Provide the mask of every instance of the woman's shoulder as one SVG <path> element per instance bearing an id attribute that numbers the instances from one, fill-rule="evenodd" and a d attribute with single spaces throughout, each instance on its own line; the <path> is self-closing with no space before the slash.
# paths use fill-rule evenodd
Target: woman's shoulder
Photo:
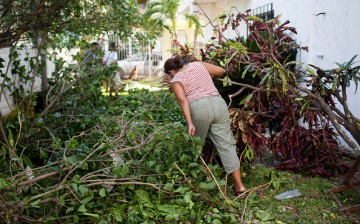
<path id="1" fill-rule="evenodd" d="M 188 64 L 192 67 L 190 68 L 196 69 L 198 69 L 202 70 L 202 69 L 206 70 L 206 67 L 204 62 L 198 61 L 194 61 L 196 62 L 192 62 Z"/>
<path id="2" fill-rule="evenodd" d="M 199 67 L 201 67 L 199 68 L 204 67 L 202 62 L 198 61 L 193 61 L 195 62 L 189 62 L 191 63 L 187 64 L 190 68 L 194 69 L 198 69 Z"/>
<path id="3" fill-rule="evenodd" d="M 190 62 L 189 64 L 194 64 L 192 65 L 197 64 L 202 64 L 202 62 L 200 61 L 192 61 L 194 62 Z"/>

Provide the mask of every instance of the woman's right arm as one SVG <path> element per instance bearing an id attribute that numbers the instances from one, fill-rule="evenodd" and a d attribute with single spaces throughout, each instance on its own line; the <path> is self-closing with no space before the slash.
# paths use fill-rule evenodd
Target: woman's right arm
<path id="1" fill-rule="evenodd" d="M 190 111 L 189 104 L 184 92 L 184 90 L 181 84 L 177 82 L 173 82 L 175 83 L 171 83 L 171 88 L 172 88 L 180 106 L 187 123 L 188 129 L 188 133 L 190 137 L 193 137 L 195 133 L 195 127 L 192 121 Z"/>
<path id="2" fill-rule="evenodd" d="M 213 78 L 219 78 L 223 76 L 225 72 L 225 71 L 222 67 L 218 66 L 208 63 L 204 62 L 201 62 L 205 67 Z"/>

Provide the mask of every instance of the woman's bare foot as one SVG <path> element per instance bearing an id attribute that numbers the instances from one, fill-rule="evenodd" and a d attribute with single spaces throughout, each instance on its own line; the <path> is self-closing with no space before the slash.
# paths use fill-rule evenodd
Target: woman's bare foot
<path id="1" fill-rule="evenodd" d="M 235 194 L 241 194 L 246 191 L 246 189 L 243 184 L 241 180 L 240 171 L 240 169 L 235 170 L 232 174 L 232 175 L 234 182 L 234 190 Z"/>
<path id="2" fill-rule="evenodd" d="M 242 193 L 246 191 L 246 188 L 243 186 L 239 187 L 234 187 L 234 191 L 237 193 Z"/>

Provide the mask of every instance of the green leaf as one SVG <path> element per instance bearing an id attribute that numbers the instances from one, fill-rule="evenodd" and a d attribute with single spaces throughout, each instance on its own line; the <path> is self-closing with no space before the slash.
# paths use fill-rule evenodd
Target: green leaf
<path id="1" fill-rule="evenodd" d="M 5 179 L 1 178 L 0 179 L 0 190 L 1 190 L 11 187 L 11 184 L 6 181 Z"/>
<path id="2" fill-rule="evenodd" d="M 67 158 L 66 161 L 70 164 L 72 165 L 81 161 L 86 157 L 78 155 L 74 155 L 72 156 Z"/>
<path id="3" fill-rule="evenodd" d="M 195 162 L 193 162 L 194 163 L 190 163 L 188 166 L 188 169 L 198 168 L 199 164 Z"/>
<path id="4" fill-rule="evenodd" d="M 251 206 L 259 203 L 258 198 L 256 194 L 252 193 L 252 195 L 251 193 L 248 199 L 249 203 L 249 206 Z"/>
<path id="5" fill-rule="evenodd" d="M 353 63 L 353 62 L 357 56 L 358 55 L 356 55 L 352 57 L 351 60 L 347 62 L 345 66 L 347 70 L 348 69 L 349 69 Z"/>
<path id="6" fill-rule="evenodd" d="M 79 217 L 76 215 L 74 215 L 73 218 L 73 223 L 78 223 L 79 221 Z"/>
<path id="7" fill-rule="evenodd" d="M 350 85 L 350 81 L 349 74 L 346 70 L 345 72 L 345 76 L 344 74 L 345 78 L 345 83 L 348 88 Z"/>
<path id="8" fill-rule="evenodd" d="M 88 163 L 87 162 L 83 162 L 79 167 L 79 168 L 84 170 L 88 170 Z"/>
<path id="9" fill-rule="evenodd" d="M 93 218 L 98 219 L 99 218 L 99 214 L 90 213 L 84 212 L 83 215 L 89 216 Z"/>
<path id="10" fill-rule="evenodd" d="M 244 103 L 245 103 L 246 106 L 248 103 L 249 103 L 253 96 L 253 93 L 249 94 L 245 99 L 246 99 Z"/>
<path id="11" fill-rule="evenodd" d="M 229 218 L 230 216 L 230 223 L 238 223 L 238 220 L 237 220 L 235 215 L 234 214 L 230 214 Z"/>
<path id="12" fill-rule="evenodd" d="M 165 218 L 166 223 L 167 222 L 170 222 L 175 220 L 175 218 L 173 214 L 167 214 Z"/>
<path id="13" fill-rule="evenodd" d="M 48 154 L 47 151 L 40 149 L 40 159 L 47 159 L 48 158 Z"/>
<path id="14" fill-rule="evenodd" d="M 120 222 L 124 221 L 123 220 L 122 214 L 123 214 L 125 209 L 127 205 L 125 204 L 123 204 L 117 207 L 112 208 L 111 212 L 111 216 L 117 221 Z"/>
<path id="15" fill-rule="evenodd" d="M 106 192 L 105 188 L 101 188 L 99 192 L 99 194 L 101 197 L 105 197 L 106 196 Z"/>
<path id="16" fill-rule="evenodd" d="M 246 74 L 247 74 L 248 70 L 251 68 L 251 64 L 250 64 L 246 66 L 245 67 L 245 68 L 243 72 L 242 71 L 242 76 L 240 77 L 244 79 Z"/>
<path id="17" fill-rule="evenodd" d="M 192 200 L 192 192 L 187 192 L 184 197 L 184 201 L 188 204 L 189 209 L 192 209 L 193 205 L 194 207 L 194 202 Z"/>
<path id="18" fill-rule="evenodd" d="M 232 48 L 236 49 L 237 51 L 236 53 L 240 52 L 239 51 L 243 53 L 247 54 L 247 48 L 242 44 L 240 43 L 242 42 L 230 42 L 230 41 L 226 43 Z"/>
<path id="19" fill-rule="evenodd" d="M 304 115 L 303 114 L 303 111 L 309 106 L 309 102 L 307 100 L 302 106 L 300 112 L 300 116 Z"/>
<path id="20" fill-rule="evenodd" d="M 195 178 L 198 178 L 197 171 L 199 170 L 194 169 L 192 170 L 190 170 L 190 174 Z"/>
<path id="21" fill-rule="evenodd" d="M 246 16 L 247 21 L 248 20 L 251 20 L 261 22 L 263 22 L 263 19 L 260 18 L 255 16 Z"/>
<path id="22" fill-rule="evenodd" d="M 211 21 L 216 22 L 218 21 L 216 20 L 220 20 L 223 21 L 227 16 L 227 14 L 225 13 L 223 13 L 218 15 Z"/>
<path id="23" fill-rule="evenodd" d="M 181 186 L 174 191 L 176 193 L 182 193 L 182 194 L 187 192 L 191 189 L 189 187 Z"/>
<path id="24" fill-rule="evenodd" d="M 189 156 L 185 154 L 184 154 L 180 157 L 180 161 L 183 163 L 187 163 L 187 162 L 189 158 Z"/>
<path id="25" fill-rule="evenodd" d="M 250 145 L 247 143 L 244 150 L 244 158 L 250 161 L 252 161 L 255 157 L 254 152 Z"/>
<path id="26" fill-rule="evenodd" d="M 135 197 L 138 202 L 143 206 L 145 207 L 152 208 L 153 206 L 152 201 L 150 199 L 149 193 L 146 191 L 142 190 L 138 190 L 136 191 L 135 192 Z"/>
<path id="27" fill-rule="evenodd" d="M 199 188 L 205 190 L 210 190 L 215 188 L 216 186 L 215 182 L 213 181 L 206 183 L 202 182 L 199 184 Z"/>
<path id="28" fill-rule="evenodd" d="M 85 186 L 87 185 L 80 185 L 79 184 L 78 189 L 82 196 L 85 196 L 89 191 L 89 189 Z"/>
<path id="29" fill-rule="evenodd" d="M 337 74 L 334 78 L 334 80 L 332 82 L 332 91 L 334 92 L 337 87 L 338 83 L 339 77 Z"/>
<path id="30" fill-rule="evenodd" d="M 177 205 L 169 204 L 162 204 L 158 206 L 157 205 L 157 209 L 160 211 L 171 214 L 180 214 L 185 211 L 185 208 L 183 208 Z"/>
<path id="31" fill-rule="evenodd" d="M 354 75 L 353 79 L 356 87 L 354 93 L 354 95 L 357 91 L 358 87 L 358 83 L 360 80 L 360 78 L 355 76 Z"/>
<path id="32" fill-rule="evenodd" d="M 166 185 L 165 183 L 164 190 L 169 191 L 173 191 L 174 189 L 174 185 L 171 183 L 167 183 Z"/>
<path id="33" fill-rule="evenodd" d="M 70 207 L 66 209 L 65 214 L 67 214 L 73 211 L 74 211 L 74 207 Z"/>
<path id="34" fill-rule="evenodd" d="M 122 169 L 120 173 L 120 177 L 124 177 L 128 174 L 129 170 L 129 166 L 128 165 L 124 165 L 123 164 Z"/>
<path id="35" fill-rule="evenodd" d="M 213 219 L 211 223 L 214 224 L 222 224 L 222 221 L 218 219 L 214 219 L 214 221 Z"/>
<path id="36" fill-rule="evenodd" d="M 65 204 L 64 196 L 60 196 L 59 199 L 59 205 L 64 206 Z"/>
<path id="37" fill-rule="evenodd" d="M 212 212 L 217 214 L 221 212 L 216 208 L 214 208 L 213 207 Z"/>
<path id="38" fill-rule="evenodd" d="M 112 173 L 117 176 L 120 177 L 124 177 L 128 174 L 129 170 L 129 166 L 128 165 L 124 165 L 122 166 L 117 166 L 112 169 Z"/>
<path id="39" fill-rule="evenodd" d="M 71 186 L 75 193 L 79 192 L 78 191 L 78 185 L 75 183 L 71 183 Z"/>
<path id="40" fill-rule="evenodd" d="M 279 189 L 280 183 L 280 182 L 275 180 L 273 180 L 272 183 L 273 187 L 277 189 L 278 187 Z"/>
<path id="41" fill-rule="evenodd" d="M 85 206 L 87 205 L 85 204 L 84 204 L 80 205 L 80 207 L 78 209 L 78 211 L 83 213 L 87 212 L 87 210 Z"/>
<path id="42" fill-rule="evenodd" d="M 269 221 L 275 219 L 275 217 L 271 215 L 271 212 L 267 211 L 260 210 L 255 213 L 255 214 L 257 218 L 264 222 Z"/>
<path id="43" fill-rule="evenodd" d="M 317 76 L 315 72 L 308 66 L 306 69 L 306 70 L 310 75 L 311 76 L 316 77 Z"/>
<path id="44" fill-rule="evenodd" d="M 32 208 L 33 207 L 36 208 L 40 208 L 40 206 L 39 205 L 41 200 L 39 199 L 30 204 Z"/>

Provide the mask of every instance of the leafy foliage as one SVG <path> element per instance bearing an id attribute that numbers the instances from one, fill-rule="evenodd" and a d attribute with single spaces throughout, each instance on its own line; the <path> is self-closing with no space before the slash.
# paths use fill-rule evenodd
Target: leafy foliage
<path id="1" fill-rule="evenodd" d="M 40 167 L 32 170 L 32 175 L 28 176 L 26 172 L 21 172 L 21 168 L 11 170 L 18 175 L 9 178 L 19 187 L 20 196 L 27 205 L 25 213 L 32 214 L 30 220 L 41 222 L 43 214 L 47 213 L 47 222 L 57 219 L 67 222 L 86 222 L 95 219 L 110 223 L 125 220 L 136 223 L 142 220 L 196 220 L 200 216 L 193 211 L 194 200 L 206 191 L 213 189 L 215 185 L 209 185 L 206 177 L 207 173 L 198 160 L 201 150 L 199 139 L 190 140 L 181 123 L 173 123 L 181 118 L 181 112 L 174 109 L 175 101 L 170 95 L 162 93 L 135 92 L 120 101 L 97 101 L 97 108 L 93 110 L 84 96 L 80 98 L 73 97 L 62 110 L 42 118 L 34 118 L 34 124 L 23 133 L 32 133 L 37 136 L 36 140 L 27 134 L 19 143 L 22 147 L 21 159 L 28 167 Z M 20 198 L 15 197 L 12 203 L 20 205 Z M 9 166 L 2 166 L 2 173 L 8 172 Z M 170 102 L 159 107 L 159 102 Z M 104 201 L 95 203 L 95 197 Z M 197 182 L 198 178 L 206 182 Z M 56 209 L 51 204 L 57 204 Z M 47 186 L 46 189 L 38 186 Z M 160 123 L 154 123 L 155 119 Z"/>
<path id="2" fill-rule="evenodd" d="M 64 106 L 56 112 L 42 116 L 35 114 L 32 118 L 32 125 L 25 125 L 17 147 L 15 151 L 24 168 L 6 165 L 12 158 L 7 156 L 1 158 L 2 187 L 0 191 L 1 221 L 5 223 L 130 223 L 146 222 L 151 223 L 237 223 L 241 220 L 285 220 L 292 222 L 299 219 L 283 211 L 283 207 L 268 209 L 275 199 L 259 198 L 260 192 L 265 196 L 276 190 L 303 186 L 303 181 L 296 182 L 288 181 L 293 177 L 288 174 L 277 175 L 273 170 L 260 166 L 246 167 L 243 173 L 249 176 L 243 180 L 250 190 L 247 200 L 229 200 L 235 196 L 225 190 L 226 186 L 230 187 L 232 183 L 227 183 L 223 168 L 217 163 L 205 165 L 199 158 L 202 150 L 202 144 L 198 138 L 190 139 L 183 125 L 185 122 L 174 96 L 166 92 L 133 91 L 117 100 L 101 96 L 94 107 L 91 101 L 91 92 L 84 89 L 77 88 L 64 94 Z M 13 133 L 20 123 L 16 120 L 8 120 L 9 128 Z M 216 184 L 227 194 L 228 200 L 224 201 Z M 331 206 L 323 210 L 327 214 L 334 213 L 335 207 Z M 339 216 L 333 219 L 339 223 L 346 222 L 343 217 Z M 315 214 L 321 221 L 323 213 Z M 209 171 L 217 178 L 211 178 Z M 280 217 L 276 212 L 281 211 Z"/>
<path id="3" fill-rule="evenodd" d="M 83 34 L 93 35 L 108 31 L 116 32 L 123 37 L 127 37 L 131 33 L 134 26 L 138 26 L 140 22 L 137 5 L 134 1 L 123 1 L 103 0 L 99 1 L 75 0 L 68 0 L 61 2 L 54 0 L 23 0 L 11 1 L 7 0 L 2 3 L 1 14 L 5 16 L 0 19 L 1 27 L 4 27 L 0 33 L 1 47 L 9 46 L 23 38 L 29 39 L 35 38 L 42 33 L 47 33 L 51 36 L 65 33 L 78 35 Z"/>

